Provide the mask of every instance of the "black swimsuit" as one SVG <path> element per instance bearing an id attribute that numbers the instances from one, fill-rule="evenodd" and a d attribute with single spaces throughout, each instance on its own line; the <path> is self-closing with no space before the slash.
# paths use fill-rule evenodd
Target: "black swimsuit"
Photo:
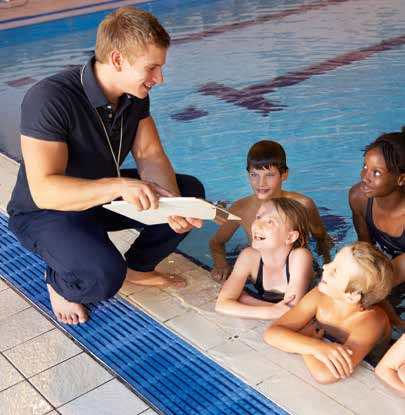
<path id="1" fill-rule="evenodd" d="M 366 216 L 366 221 L 370 234 L 373 243 L 375 243 L 382 252 L 388 257 L 392 259 L 404 253 L 405 253 L 405 229 L 400 237 L 394 237 L 378 229 L 374 224 L 372 215 L 372 211 L 373 199 L 369 198 L 367 203 Z"/>
<path id="2" fill-rule="evenodd" d="M 284 299 L 285 294 L 280 292 L 274 291 L 265 291 L 263 284 L 263 262 L 261 258 L 260 259 L 259 268 L 256 280 L 255 282 L 249 280 L 245 286 L 244 291 L 253 297 L 263 301 L 271 302 L 272 303 L 276 303 Z M 286 271 L 287 285 L 290 279 L 289 266 L 289 253 L 286 260 Z"/>

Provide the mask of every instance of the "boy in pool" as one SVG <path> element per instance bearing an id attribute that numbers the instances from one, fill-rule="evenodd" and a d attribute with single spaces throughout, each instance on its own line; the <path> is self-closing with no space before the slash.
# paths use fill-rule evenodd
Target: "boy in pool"
<path id="1" fill-rule="evenodd" d="M 307 247 L 309 236 L 306 209 L 296 200 L 284 198 L 275 198 L 261 205 L 252 226 L 252 247 L 246 248 L 241 252 L 230 276 L 224 284 L 219 295 L 216 306 L 216 311 L 229 315 L 246 318 L 269 319 L 276 319 L 287 311 L 302 298 L 307 291 L 313 276 L 312 265 L 312 256 Z M 255 290 L 248 289 L 245 285 L 248 278 L 252 279 Z"/>
<path id="2" fill-rule="evenodd" d="M 269 344 L 286 352 L 302 354 L 305 363 L 311 374 L 318 383 L 329 384 L 350 376 L 357 365 L 378 343 L 382 344 L 390 338 L 391 328 L 386 312 L 377 304 L 383 300 L 391 290 L 393 277 L 393 266 L 383 254 L 370 244 L 365 242 L 356 242 L 341 249 L 331 263 L 324 265 L 322 279 L 318 286 L 310 291 L 295 307 L 291 309 L 265 331 L 264 340 Z M 326 334 L 335 338 L 336 342 L 325 341 L 322 336 Z"/>
<path id="3" fill-rule="evenodd" d="M 234 202 L 229 209 L 233 213 L 241 218 L 241 222 L 229 221 L 223 224 L 217 231 L 210 241 L 210 251 L 215 264 L 211 274 L 213 278 L 220 281 L 226 279 L 230 272 L 230 268 L 226 258 L 225 244 L 232 236 L 241 224 L 250 244 L 252 241 L 251 228 L 257 212 L 261 205 L 273 198 L 285 197 L 299 202 L 307 209 L 310 230 L 317 243 L 317 251 L 323 258 L 325 263 L 330 261 L 330 248 L 334 245 L 323 224 L 316 206 L 312 199 L 299 193 L 283 190 L 282 185 L 288 176 L 288 170 L 285 151 L 279 143 L 267 140 L 263 140 L 254 144 L 249 150 L 247 158 L 247 169 L 250 183 L 254 193 Z"/>
<path id="4" fill-rule="evenodd" d="M 401 338 L 391 347 L 377 366 L 375 370 L 376 375 L 386 384 L 391 387 L 401 396 L 405 398 L 405 334 L 403 334 Z"/>
<path id="5" fill-rule="evenodd" d="M 405 128 L 400 132 L 383 134 L 365 148 L 364 157 L 364 164 L 361 174 L 361 181 L 351 188 L 349 194 L 349 201 L 353 216 L 353 221 L 359 240 L 374 243 L 391 260 L 394 267 L 395 276 L 394 285 L 397 285 L 405 281 Z"/>

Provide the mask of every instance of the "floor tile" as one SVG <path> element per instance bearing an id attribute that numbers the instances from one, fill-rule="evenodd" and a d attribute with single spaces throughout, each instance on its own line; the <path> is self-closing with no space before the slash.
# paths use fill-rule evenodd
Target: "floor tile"
<path id="1" fill-rule="evenodd" d="M 270 378 L 258 386 L 258 390 L 274 402 L 286 410 L 290 415 L 312 415 L 317 414 L 340 415 L 353 415 L 354 413 L 327 396 L 312 386 L 304 382 L 294 375 L 282 369 L 273 374 Z"/>
<path id="2" fill-rule="evenodd" d="M 26 377 L 30 377 L 80 353 L 82 350 L 77 346 L 61 332 L 55 329 L 20 345 L 3 353 Z"/>
<path id="3" fill-rule="evenodd" d="M 238 339 L 232 339 L 221 345 L 211 349 L 208 351 L 208 355 L 212 357 L 217 363 L 231 371 L 237 375 L 252 386 L 255 386 L 259 383 L 270 377 L 272 373 L 277 373 L 280 369 L 280 367 L 268 361 L 258 352 L 254 350 Z"/>
<path id="4" fill-rule="evenodd" d="M 30 384 L 26 381 L 18 384 L 0 393 L 0 415 L 44 415 L 53 409 Z"/>
<path id="5" fill-rule="evenodd" d="M 206 350 L 224 343 L 228 340 L 228 335 L 216 325 L 193 311 L 189 311 L 167 322 L 167 326 L 203 350 Z"/>
<path id="6" fill-rule="evenodd" d="M 0 278 L 0 292 L 9 288 L 7 284 Z"/>
<path id="7" fill-rule="evenodd" d="M 153 409 L 149 408 L 149 409 L 141 413 L 140 415 L 158 415 L 157 412 L 156 413 Z"/>
<path id="8" fill-rule="evenodd" d="M 0 320 L 0 352 L 13 347 L 42 334 L 54 328 L 54 326 L 44 317 L 37 311 L 32 308 L 29 308 L 11 316 L 11 317 L 6 320 Z"/>
<path id="9" fill-rule="evenodd" d="M 13 289 L 9 288 L 0 292 L 0 321 L 7 319 L 12 315 L 30 307 L 29 303 L 18 294 L 13 290 Z"/>
<path id="10" fill-rule="evenodd" d="M 7 361 L 7 359 L 0 354 L 0 391 L 1 391 L 19 382 L 24 379 L 22 375 L 15 369 L 11 363 Z"/>
<path id="11" fill-rule="evenodd" d="M 134 284 L 127 282 L 124 281 L 123 285 L 122 286 L 119 291 L 119 295 L 120 295 L 125 298 L 126 297 L 134 293 L 138 293 L 147 289 L 147 287 Z"/>
<path id="12" fill-rule="evenodd" d="M 159 289 L 155 288 L 149 288 L 132 294 L 126 299 L 137 306 L 140 306 L 151 315 L 160 321 L 164 322 L 185 313 L 186 309 L 181 305 L 180 301 Z"/>
<path id="13" fill-rule="evenodd" d="M 69 403 L 59 408 L 58 411 L 63 415 L 109 415 L 113 414 L 126 415 L 136 415 L 144 412 L 148 405 L 122 384 L 115 379 L 91 391 Z"/>
<path id="14" fill-rule="evenodd" d="M 35 376 L 30 379 L 33 384 L 56 408 L 91 390 L 111 379 L 112 375 L 109 373 L 85 353 L 81 354 Z"/>

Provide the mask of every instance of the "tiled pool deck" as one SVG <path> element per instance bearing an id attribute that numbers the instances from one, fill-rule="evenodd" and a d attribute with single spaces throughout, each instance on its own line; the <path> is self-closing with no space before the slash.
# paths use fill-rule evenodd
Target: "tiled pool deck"
<path id="1" fill-rule="evenodd" d="M 405 401 L 397 397 L 378 382 L 368 364 L 361 365 L 351 378 L 334 385 L 320 386 L 313 381 L 299 356 L 284 353 L 269 347 L 262 340 L 262 334 L 268 322 L 244 320 L 222 316 L 214 313 L 214 305 L 220 286 L 210 278 L 208 273 L 179 254 L 173 254 L 160 265 L 161 270 L 180 273 L 188 279 L 188 287 L 179 290 L 135 287 L 129 284 L 124 285 L 119 294 L 214 360 L 292 414 L 364 415 L 377 414 L 404 415 Z M 51 414 L 137 414 L 150 415 L 157 413 L 131 391 L 107 368 L 103 366 L 64 333 L 56 324 L 45 317 L 0 277 L 0 415 Z M 49 0 L 31 0 L 23 7 L 8 7 L 25 1 L 13 0 L 9 3 L 0 3 L 1 11 L 0 29 L 36 23 L 42 21 L 136 3 L 136 1 L 99 2 L 88 0 L 53 1 Z M 19 164 L 0 154 L 0 211 L 4 212 L 16 179 Z M 126 251 L 136 234 L 126 230 L 110 235 L 120 251 Z M 67 8 L 73 9 L 82 6 L 86 8 L 65 12 Z"/>

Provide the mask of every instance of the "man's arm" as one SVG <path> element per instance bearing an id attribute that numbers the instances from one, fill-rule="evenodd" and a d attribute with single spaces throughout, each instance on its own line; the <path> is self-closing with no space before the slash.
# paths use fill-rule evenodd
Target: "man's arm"
<path id="1" fill-rule="evenodd" d="M 172 193 L 173 196 L 180 196 L 180 192 L 178 187 L 174 170 L 168 158 L 165 153 L 155 124 L 152 116 L 148 116 L 140 121 L 138 127 L 135 140 L 132 149 L 132 153 L 137 165 L 138 172 L 142 180 L 155 183 Z"/>
<path id="2" fill-rule="evenodd" d="M 357 183 L 350 189 L 349 194 L 349 204 L 352 211 L 352 218 L 353 222 L 359 241 L 371 242 L 371 238 L 368 227 L 366 222 L 366 218 L 367 198 L 364 194 L 360 189 L 361 183 Z"/>
<path id="3" fill-rule="evenodd" d="M 68 158 L 68 149 L 66 143 L 60 142 L 52 142 L 25 136 L 21 136 L 21 143 L 22 153 L 26 169 L 29 188 L 34 201 L 39 208 L 67 211 L 81 211 L 111 201 L 118 197 L 122 197 L 127 201 L 135 204 L 138 210 L 146 209 L 157 204 L 156 192 L 152 186 L 138 180 L 123 178 L 108 178 L 92 180 L 70 177 L 65 175 Z"/>
<path id="4" fill-rule="evenodd" d="M 154 184 L 158 186 L 157 190 L 160 195 L 167 196 L 180 196 L 180 192 L 177 183 L 175 173 L 171 164 L 163 149 L 157 129 L 152 116 L 148 116 L 140 121 L 138 127 L 134 143 L 132 149 L 132 153 L 137 165 L 138 172 L 142 180 Z M 202 221 L 198 219 L 175 216 L 170 216 L 168 220 L 169 225 L 175 232 L 182 233 L 190 231 L 194 227 L 202 227 Z"/>

